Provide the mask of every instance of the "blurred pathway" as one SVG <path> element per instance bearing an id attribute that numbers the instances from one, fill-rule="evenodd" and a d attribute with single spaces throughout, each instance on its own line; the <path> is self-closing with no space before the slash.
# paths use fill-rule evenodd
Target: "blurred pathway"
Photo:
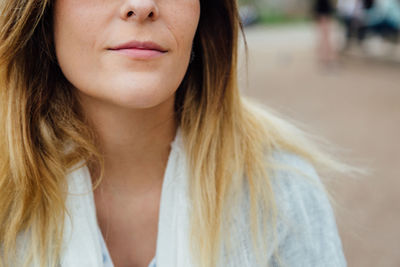
<path id="1" fill-rule="evenodd" d="M 362 59 L 358 57 L 344 58 L 339 68 L 329 70 L 317 65 L 314 54 L 315 31 L 312 25 L 305 24 L 292 26 L 256 27 L 245 29 L 249 48 L 249 74 L 246 80 L 246 71 L 243 61 L 239 68 L 242 93 L 259 100 L 295 120 L 307 125 L 306 129 L 324 137 L 344 150 L 345 160 L 369 168 L 372 173 L 364 178 L 351 179 L 347 177 L 340 177 L 330 186 L 336 193 L 335 197 L 340 207 L 337 210 L 337 218 L 349 267 L 400 267 L 400 255 L 398 251 L 400 247 L 400 140 L 400 65 Z M 340 32 L 336 30 L 336 41 L 340 42 Z"/>

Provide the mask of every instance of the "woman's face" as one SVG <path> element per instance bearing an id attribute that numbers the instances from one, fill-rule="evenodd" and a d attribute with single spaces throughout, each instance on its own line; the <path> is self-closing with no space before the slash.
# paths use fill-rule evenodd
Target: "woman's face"
<path id="1" fill-rule="evenodd" d="M 56 0 L 54 10 L 54 39 L 57 58 L 60 66 L 65 76 L 82 95 L 107 103 L 129 108 L 146 108 L 153 107 L 172 97 L 182 80 L 186 71 L 190 57 L 193 39 L 197 28 L 200 14 L 200 5 L 199 0 Z"/>

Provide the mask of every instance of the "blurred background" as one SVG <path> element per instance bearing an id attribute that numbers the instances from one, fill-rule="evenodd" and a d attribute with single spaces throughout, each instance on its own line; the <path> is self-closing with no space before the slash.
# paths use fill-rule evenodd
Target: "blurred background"
<path id="1" fill-rule="evenodd" d="M 400 0 L 346 0 L 332 1 L 292 0 L 240 0 L 240 13 L 244 24 L 249 51 L 247 64 L 242 46 L 239 67 L 241 89 L 244 94 L 259 101 L 302 124 L 306 130 L 318 136 L 322 136 L 341 149 L 344 161 L 367 168 L 370 174 L 360 177 L 337 177 L 328 185 L 335 195 L 337 221 L 349 267 L 396 267 L 400 266 L 400 111 Z"/>

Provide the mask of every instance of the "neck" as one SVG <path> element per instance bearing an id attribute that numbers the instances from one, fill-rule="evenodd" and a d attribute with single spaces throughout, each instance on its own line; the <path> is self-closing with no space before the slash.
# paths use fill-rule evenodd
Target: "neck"
<path id="1" fill-rule="evenodd" d="M 87 96 L 81 96 L 81 103 L 88 121 L 94 129 L 97 135 L 100 150 L 104 157 L 104 174 L 103 185 L 110 184 L 116 189 L 139 192 L 143 191 L 143 188 L 147 188 L 158 181 L 162 180 L 170 151 L 170 145 L 176 135 L 177 125 L 174 114 L 174 95 L 166 101 L 155 107 L 144 109 L 130 109 L 119 107 L 95 100 Z M 92 179 L 96 179 L 95 174 L 99 172 L 95 169 L 91 168 Z"/>

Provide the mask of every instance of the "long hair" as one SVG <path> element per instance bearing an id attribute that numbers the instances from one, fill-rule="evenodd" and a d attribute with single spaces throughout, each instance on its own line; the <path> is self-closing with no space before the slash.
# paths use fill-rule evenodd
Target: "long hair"
<path id="1" fill-rule="evenodd" d="M 53 43 L 52 30 L 52 3 L 48 0 L 38 1 L 34 0 L 16 1 L 2 1 L 0 23 L 0 124 L 2 128 L 0 136 L 0 242 L 2 249 L 0 264 L 7 266 L 21 266 L 33 261 L 40 266 L 56 266 L 61 246 L 65 207 L 64 205 L 67 191 L 65 177 L 67 170 L 80 160 L 85 160 L 99 156 L 93 144 L 91 132 L 82 121 L 76 99 L 72 90 L 57 64 Z M 23 253 L 16 256 L 18 237 L 22 233 L 29 236 L 30 242 L 22 245 L 26 248 Z M 14 264 L 18 260 L 19 264 Z"/>
<path id="2" fill-rule="evenodd" d="M 15 266 L 18 259 L 21 265 L 34 263 L 38 266 L 56 266 L 60 258 L 67 186 L 66 175 L 69 169 L 77 163 L 93 161 L 102 163 L 102 157 L 95 145 L 95 135 L 83 121 L 82 113 L 72 87 L 63 75 L 56 58 L 53 40 L 52 0 L 27 0 L 23 1 L 5 0 L 1 3 L 0 32 L 0 124 L 3 129 L 0 133 L 0 264 Z M 243 194 L 243 183 L 247 184 L 250 203 L 251 228 L 254 246 L 262 252 L 265 248 L 255 240 L 259 234 L 259 222 L 273 221 L 275 205 L 267 167 L 273 163 L 268 160 L 268 154 L 278 148 L 294 152 L 308 159 L 316 166 L 325 166 L 338 169 L 344 168 L 321 151 L 297 129 L 271 113 L 255 106 L 240 96 L 237 86 L 237 61 L 238 37 L 241 27 L 236 0 L 200 0 L 201 15 L 193 46 L 195 56 L 176 94 L 175 107 L 176 118 L 182 130 L 189 171 L 189 192 L 192 209 L 190 217 L 192 253 L 199 266 L 216 266 L 220 258 L 221 244 L 229 244 L 229 233 L 222 231 L 234 205 L 234 200 Z M 29 243 L 24 245 L 23 261 L 16 253 L 19 247 L 18 236 L 22 233 L 29 236 Z M 261 236 L 273 230 L 265 224 Z"/>

